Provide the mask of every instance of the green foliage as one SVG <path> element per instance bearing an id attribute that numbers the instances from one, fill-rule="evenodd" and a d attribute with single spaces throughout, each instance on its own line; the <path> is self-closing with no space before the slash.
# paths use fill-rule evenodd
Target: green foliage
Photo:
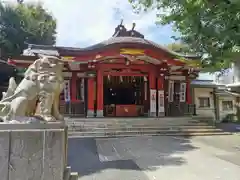
<path id="1" fill-rule="evenodd" d="M 205 67 L 211 70 L 218 70 L 223 68 L 227 68 L 232 61 L 239 57 L 240 33 L 240 0 L 129 0 L 133 5 L 133 6 L 138 12 L 155 9 L 157 10 L 157 22 L 163 24 L 172 24 L 177 31 L 181 33 L 180 40 L 189 45 L 197 52 L 201 52 L 208 55 L 204 60 Z"/>
<path id="2" fill-rule="evenodd" d="M 23 49 L 27 47 L 25 43 L 42 44 L 51 45 L 55 44 L 56 24 L 56 20 L 39 4 L 27 4 L 23 3 L 13 4 L 0 3 L 0 38 L 1 58 L 5 59 L 12 56 L 16 56 L 22 53 Z"/>

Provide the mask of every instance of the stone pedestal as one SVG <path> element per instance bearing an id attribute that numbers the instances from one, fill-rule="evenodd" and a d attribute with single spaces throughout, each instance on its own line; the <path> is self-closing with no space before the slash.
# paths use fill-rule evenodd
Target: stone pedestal
<path id="1" fill-rule="evenodd" d="M 0 123 L 0 174 L 1 180 L 24 180 L 28 179 L 39 180 L 66 180 L 70 178 L 65 175 L 67 167 L 67 129 L 64 123 L 35 124 L 6 124 Z"/>
<path id="2" fill-rule="evenodd" d="M 103 114 L 103 110 L 97 110 L 96 117 L 104 117 Z"/>
<path id="3" fill-rule="evenodd" d="M 87 117 L 94 117 L 94 110 L 88 110 L 87 113 Z"/>

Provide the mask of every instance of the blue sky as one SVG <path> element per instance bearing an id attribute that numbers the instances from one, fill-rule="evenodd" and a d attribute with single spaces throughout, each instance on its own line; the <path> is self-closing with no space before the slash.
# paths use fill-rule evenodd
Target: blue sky
<path id="1" fill-rule="evenodd" d="M 132 28 L 132 23 L 136 22 L 136 28 L 134 28 L 146 36 L 145 38 L 153 41 L 163 45 L 168 44 L 175 41 L 170 37 L 177 35 L 177 33 L 173 31 L 172 27 L 170 25 L 164 26 L 156 25 L 155 22 L 156 19 L 154 11 L 149 13 L 137 14 L 134 13 L 131 6 L 127 0 L 24 0 L 24 2 L 38 2 L 42 3 L 45 8 L 56 18 L 57 22 L 57 45 L 65 46 L 80 47 L 85 47 L 102 41 L 110 38 L 113 33 L 116 26 L 120 23 L 121 19 L 125 20 L 123 21 L 124 25 L 128 28 Z M 201 75 L 201 79 L 211 78 L 208 74 L 206 75 Z M 16 2 L 16 0 L 3 0 L 6 2 Z"/>
<path id="2" fill-rule="evenodd" d="M 98 42 L 108 39 L 113 33 L 116 26 L 120 23 L 121 19 L 124 19 L 124 23 L 128 28 L 132 28 L 132 23 L 135 22 L 136 24 L 136 30 L 137 30 L 144 34 L 146 38 L 154 41 L 161 44 L 168 44 L 174 41 L 171 37 L 176 34 L 172 29 L 171 26 L 156 26 L 155 21 L 155 12 L 152 12 L 138 15 L 132 12 L 132 8 L 128 1 L 129 0 L 40 0 L 42 1 L 34 0 L 25 0 L 25 2 L 42 2 L 45 8 L 52 13 L 57 20 L 57 45 L 82 47 L 91 45 Z M 9 1 L 16 2 L 16 0 L 4 0 Z"/>

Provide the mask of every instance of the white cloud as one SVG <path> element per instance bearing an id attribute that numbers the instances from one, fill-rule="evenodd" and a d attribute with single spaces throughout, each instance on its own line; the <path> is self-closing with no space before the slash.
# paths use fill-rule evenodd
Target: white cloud
<path id="1" fill-rule="evenodd" d="M 115 27 L 119 24 L 121 19 L 124 19 L 124 24 L 127 28 L 131 28 L 133 22 L 137 23 L 136 24 L 136 29 L 152 40 L 154 40 L 154 33 L 151 32 L 151 27 L 155 26 L 155 13 L 153 12 L 138 15 L 133 12 L 131 6 L 127 0 L 41 0 L 39 2 L 43 2 L 45 8 L 49 10 L 57 20 L 57 44 L 67 46 L 76 46 L 80 47 L 93 44 L 107 39 L 113 34 Z M 161 32 L 161 28 L 159 28 L 159 33 L 164 34 L 168 37 L 173 35 L 172 31 L 168 28 Z M 38 2 L 37 0 L 25 0 L 25 2 Z M 6 0 L 9 1 L 14 1 L 12 0 Z"/>

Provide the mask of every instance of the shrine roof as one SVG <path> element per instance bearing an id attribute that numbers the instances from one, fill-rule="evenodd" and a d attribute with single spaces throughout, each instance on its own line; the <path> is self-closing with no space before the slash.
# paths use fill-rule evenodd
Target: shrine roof
<path id="1" fill-rule="evenodd" d="M 181 54 L 173 51 L 161 45 L 149 40 L 145 39 L 144 35 L 134 29 L 135 27 L 135 22 L 131 30 L 127 30 L 122 23 L 116 27 L 112 37 L 106 40 L 101 42 L 84 48 L 66 47 L 58 46 L 44 45 L 28 44 L 28 49 L 24 49 L 23 55 L 9 59 L 9 63 L 16 64 L 26 63 L 30 63 L 36 59 L 37 59 L 39 54 L 55 56 L 62 58 L 68 63 L 74 62 L 74 61 L 82 63 L 89 62 L 96 60 L 100 62 L 105 58 L 115 58 L 124 57 L 128 59 L 135 56 L 134 60 L 139 60 L 154 64 L 161 64 L 162 62 L 166 62 L 174 68 L 178 67 L 182 68 L 182 66 L 188 68 L 199 69 L 201 66 L 201 55 L 197 54 Z"/>
<path id="2" fill-rule="evenodd" d="M 173 51 L 161 45 L 149 40 L 143 38 L 135 37 L 129 37 L 125 36 L 127 37 L 112 37 L 109 39 L 105 41 L 103 41 L 94 45 L 83 48 L 65 47 L 55 46 L 43 45 L 29 44 L 29 49 L 32 53 L 41 54 L 46 54 L 60 56 L 80 56 L 86 54 L 97 53 L 97 52 L 106 50 L 112 48 L 122 48 L 151 49 L 157 51 L 163 51 L 169 55 L 170 56 L 175 58 L 180 57 L 190 59 L 197 59 L 201 58 L 201 55 L 189 54 L 181 54 Z"/>
<path id="3" fill-rule="evenodd" d="M 83 48 L 66 47 L 56 46 L 43 45 L 29 44 L 29 48 L 24 52 L 27 52 L 23 54 L 42 54 L 58 56 L 62 56 L 62 57 L 66 56 L 73 57 L 97 54 L 97 53 L 104 52 L 115 49 L 128 48 L 146 50 L 150 50 L 154 51 L 159 52 L 159 51 L 165 54 L 169 57 L 179 59 L 179 58 L 190 59 L 192 60 L 201 58 L 201 55 L 191 54 L 181 54 L 173 51 L 161 45 L 149 40 L 145 39 L 144 35 L 134 29 L 136 25 L 135 22 L 129 31 L 123 24 L 123 19 L 120 24 L 115 28 L 115 32 L 113 33 L 112 37 L 106 40 L 96 44 Z"/>
<path id="4" fill-rule="evenodd" d="M 216 87 L 217 86 L 215 82 L 212 80 L 206 80 L 194 79 L 196 80 L 192 80 L 191 84 L 192 86 L 201 87 Z"/>

